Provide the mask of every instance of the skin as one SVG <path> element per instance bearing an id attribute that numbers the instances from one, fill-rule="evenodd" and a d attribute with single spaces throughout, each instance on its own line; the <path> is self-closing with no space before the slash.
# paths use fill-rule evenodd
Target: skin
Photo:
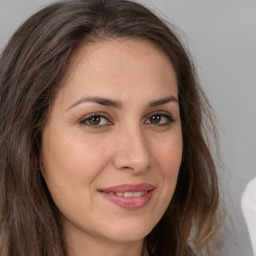
<path id="1" fill-rule="evenodd" d="M 164 213 L 174 193 L 182 155 L 182 138 L 178 99 L 178 89 L 176 75 L 172 65 L 166 55 L 160 50 L 148 42 L 131 39 L 101 41 L 85 45 L 76 52 L 66 78 L 53 104 L 51 113 L 42 134 L 42 158 L 45 180 L 54 201 L 61 213 L 63 225 L 68 247 L 69 255 L 98 256 L 102 255 L 121 256 L 131 255 L 138 256 L 148 255 L 144 247 L 146 235 L 153 229 Z M 124 209 L 105 198 L 98 190 L 104 188 L 122 184 L 138 184 L 147 183 L 156 186 L 151 199 L 145 206 L 138 209 Z M 99 97 L 114 100 L 118 106 L 103 105 L 97 102 L 85 101 L 89 97 Z M 150 103 L 168 98 L 167 102 L 159 102 L 154 106 Z M 91 113 L 97 115 L 94 119 L 90 117 Z"/>

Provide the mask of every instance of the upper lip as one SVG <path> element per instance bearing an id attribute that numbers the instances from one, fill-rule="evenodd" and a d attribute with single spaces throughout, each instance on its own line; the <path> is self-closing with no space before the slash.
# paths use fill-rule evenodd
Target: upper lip
<path id="1" fill-rule="evenodd" d="M 145 191 L 149 191 L 155 189 L 155 186 L 151 184 L 145 183 L 141 183 L 139 184 L 122 184 L 105 188 L 102 188 L 98 190 L 98 191 L 106 193 L 111 193 L 109 192 L 116 193 L 133 192 Z"/>

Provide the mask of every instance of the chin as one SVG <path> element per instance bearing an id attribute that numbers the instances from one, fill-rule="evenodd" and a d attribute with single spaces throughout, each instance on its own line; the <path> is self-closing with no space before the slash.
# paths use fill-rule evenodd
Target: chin
<path id="1" fill-rule="evenodd" d="M 146 225 L 145 224 L 141 225 L 141 224 L 134 225 L 130 225 L 130 227 L 128 223 L 125 225 L 122 226 L 124 227 L 113 229 L 114 228 L 108 230 L 110 231 L 111 230 L 107 236 L 112 240 L 118 241 L 121 242 L 131 242 L 140 241 L 144 239 L 151 231 L 153 228 L 150 224 Z"/>

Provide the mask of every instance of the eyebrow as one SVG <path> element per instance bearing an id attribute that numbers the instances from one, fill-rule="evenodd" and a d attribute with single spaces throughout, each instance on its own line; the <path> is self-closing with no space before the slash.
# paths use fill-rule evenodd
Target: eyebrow
<path id="1" fill-rule="evenodd" d="M 116 108 L 121 108 L 121 102 L 112 99 L 101 97 L 84 97 L 79 100 L 71 105 L 71 106 L 67 108 L 67 111 L 71 109 L 80 104 L 88 102 L 96 103 L 104 106 L 108 106 Z"/>
<path id="2" fill-rule="evenodd" d="M 173 96 L 168 96 L 168 97 L 157 100 L 151 101 L 148 105 L 148 107 L 153 107 L 161 105 L 163 105 L 170 102 L 174 102 L 178 103 L 178 100 Z"/>
<path id="3" fill-rule="evenodd" d="M 74 103 L 65 110 L 68 111 L 78 105 L 89 102 L 96 103 L 105 106 L 107 106 L 115 108 L 120 108 L 122 107 L 122 103 L 118 101 L 112 99 L 101 97 L 84 97 Z M 178 104 L 178 100 L 173 96 L 170 96 L 168 97 L 152 101 L 148 104 L 148 107 L 153 107 L 166 104 L 166 103 L 173 102 L 177 102 Z"/>

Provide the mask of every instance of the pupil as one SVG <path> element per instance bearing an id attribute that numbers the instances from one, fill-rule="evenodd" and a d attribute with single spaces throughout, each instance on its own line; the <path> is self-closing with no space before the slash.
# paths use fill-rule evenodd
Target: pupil
<path id="1" fill-rule="evenodd" d="M 89 122 L 90 122 L 90 124 L 94 125 L 98 125 L 100 122 L 100 117 L 98 116 L 94 116 L 96 117 L 92 117 Z"/>
<path id="2" fill-rule="evenodd" d="M 162 118 L 158 115 L 153 115 L 150 119 L 151 122 L 154 123 L 159 123 L 161 119 Z"/>

